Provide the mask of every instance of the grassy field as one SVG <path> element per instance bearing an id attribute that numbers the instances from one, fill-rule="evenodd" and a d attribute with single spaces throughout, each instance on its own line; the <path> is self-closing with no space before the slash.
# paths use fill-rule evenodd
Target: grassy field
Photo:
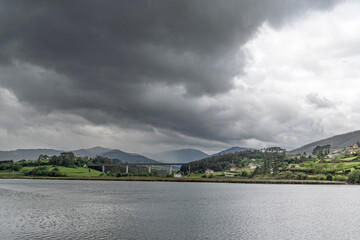
<path id="1" fill-rule="evenodd" d="M 1 170 L 0 173 L 0 178 L 12 178 L 20 176 L 24 175 L 20 172 L 16 172 L 4 170 Z"/>
<path id="2" fill-rule="evenodd" d="M 353 156 L 355 157 L 349 157 L 341 159 L 342 162 L 343 160 L 343 162 L 355 160 L 357 157 L 358 156 Z"/>
<path id="3" fill-rule="evenodd" d="M 93 169 L 81 167 L 70 167 L 58 166 L 57 168 L 61 171 L 59 172 L 66 174 L 67 177 L 96 177 L 100 176 L 101 172 Z M 26 171 L 30 171 L 36 167 L 23 167 L 20 171 L 19 175 L 21 175 Z M 46 167 L 48 167 L 50 171 L 54 169 L 54 167 L 50 165 Z"/>
<path id="4" fill-rule="evenodd" d="M 353 168 L 355 166 L 359 166 L 360 164 L 360 162 L 344 162 L 344 167 L 347 168 Z"/>

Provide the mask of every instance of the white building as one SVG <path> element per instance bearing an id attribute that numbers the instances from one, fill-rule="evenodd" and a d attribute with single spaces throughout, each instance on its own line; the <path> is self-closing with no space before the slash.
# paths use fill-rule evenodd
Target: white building
<path id="1" fill-rule="evenodd" d="M 182 177 L 181 173 L 174 173 L 173 177 L 174 175 L 174 178 L 181 178 Z"/>

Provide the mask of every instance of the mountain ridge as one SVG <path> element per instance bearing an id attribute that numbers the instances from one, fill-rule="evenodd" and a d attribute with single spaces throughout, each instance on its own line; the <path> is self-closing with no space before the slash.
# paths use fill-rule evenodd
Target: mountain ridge
<path id="1" fill-rule="evenodd" d="M 83 157 L 93 157 L 100 156 L 107 157 L 110 159 L 115 159 L 123 161 L 121 162 L 136 163 L 158 163 L 158 161 L 148 158 L 139 154 L 133 153 L 128 153 L 117 149 L 113 149 L 100 147 L 94 147 L 86 149 L 84 148 L 76 150 L 69 151 L 74 153 L 75 155 L 79 155 Z M 26 160 L 37 160 L 40 154 L 52 156 L 53 155 L 58 155 L 61 153 L 67 151 L 61 150 L 41 148 L 37 148 L 35 149 L 19 149 L 7 151 L 0 151 L 0 160 L 11 160 L 15 161 Z"/>
<path id="2" fill-rule="evenodd" d="M 252 150 L 256 150 L 252 148 L 248 148 L 242 147 L 234 146 L 219 152 L 211 155 L 212 156 L 217 156 L 229 153 L 244 152 L 242 151 Z"/>
<path id="3" fill-rule="evenodd" d="M 304 152 L 308 153 L 312 153 L 313 149 L 317 146 L 321 146 L 330 144 L 332 146 L 331 147 L 340 149 L 354 144 L 358 141 L 360 141 L 360 130 L 355 130 L 357 131 L 354 131 L 342 134 L 335 135 L 324 139 L 318 140 L 314 142 L 307 144 L 293 150 L 289 151 L 289 153 L 296 154 L 300 154 Z"/>
<path id="4" fill-rule="evenodd" d="M 159 162 L 155 160 L 136 153 L 129 153 L 122 151 L 118 149 L 113 149 L 115 150 L 112 150 L 102 154 L 101 156 L 106 157 L 113 160 L 119 160 L 124 163 L 124 162 L 133 163 L 159 163 Z"/>

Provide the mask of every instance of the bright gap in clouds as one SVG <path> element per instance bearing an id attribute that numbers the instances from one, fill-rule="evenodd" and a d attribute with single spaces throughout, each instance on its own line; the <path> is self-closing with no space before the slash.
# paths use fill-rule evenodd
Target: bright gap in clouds
<path id="1" fill-rule="evenodd" d="M 238 86 L 245 86 L 252 91 L 263 105 L 263 116 L 272 115 L 268 128 L 275 128 L 279 133 L 275 139 L 282 145 L 289 148 L 295 147 L 321 138 L 359 129 L 359 112 L 360 100 L 358 92 L 360 85 L 360 31 L 358 27 L 360 23 L 360 2 L 347 2 L 338 6 L 332 12 L 312 12 L 304 19 L 292 23 L 279 30 L 274 30 L 265 23 L 256 38 L 246 44 L 244 48 L 246 52 L 248 62 L 245 71 L 247 75 L 237 78 Z M 265 108 L 269 108 L 269 112 L 267 114 Z M 277 117 L 279 115 L 279 121 L 275 121 Z"/>

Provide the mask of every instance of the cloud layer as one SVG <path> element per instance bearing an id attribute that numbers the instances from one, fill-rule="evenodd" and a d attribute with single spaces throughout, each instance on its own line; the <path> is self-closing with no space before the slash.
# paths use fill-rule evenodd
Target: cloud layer
<path id="1" fill-rule="evenodd" d="M 66 144 L 56 140 L 52 144 L 56 147 L 68 148 L 86 145 L 104 145 L 135 150 L 140 146 L 146 151 L 156 148 L 195 146 L 205 149 L 214 149 L 232 145 L 262 146 L 275 145 L 294 147 L 299 143 L 298 134 L 308 134 L 310 139 L 326 130 L 336 131 L 336 124 L 321 122 L 322 114 L 341 117 L 345 110 L 322 86 L 326 80 L 331 87 L 337 82 L 323 79 L 325 69 L 334 64 L 331 60 L 345 55 L 352 56 L 357 42 L 352 33 L 342 38 L 338 36 L 330 42 L 325 36 L 344 29 L 326 25 L 324 18 L 333 17 L 334 21 L 351 21 L 330 14 L 337 2 L 333 1 L 248 1 L 109 1 L 105 4 L 98 1 L 77 1 L 72 3 L 64 1 L 0 1 L 0 93 L 3 98 L 12 98 L 12 102 L 4 102 L 0 110 L 8 115 L 16 115 L 18 119 L 27 118 L 15 128 L 6 116 L 0 126 L 4 135 L 22 139 L 17 132 L 24 130 L 22 143 L 33 135 L 28 131 L 41 132 L 48 126 L 51 130 L 32 145 L 42 145 L 55 136 L 75 140 Z M 313 89 L 301 88 L 304 92 L 300 94 L 293 87 L 308 81 L 317 81 Z M 322 36 L 313 32 L 307 21 L 310 19 L 323 28 Z M 326 53 L 333 45 L 344 41 L 348 44 L 344 47 Z M 319 61 L 325 53 L 334 55 L 327 61 Z M 350 119 L 347 127 L 341 128 L 346 130 L 355 126 Z M 16 146 L 15 141 L 11 144 L 2 143 L 4 147 Z M 315 115 L 308 116 L 309 111 L 318 111 Z M 336 11 L 346 11 L 336 6 Z M 343 73 L 335 71 L 341 78 Z"/>

